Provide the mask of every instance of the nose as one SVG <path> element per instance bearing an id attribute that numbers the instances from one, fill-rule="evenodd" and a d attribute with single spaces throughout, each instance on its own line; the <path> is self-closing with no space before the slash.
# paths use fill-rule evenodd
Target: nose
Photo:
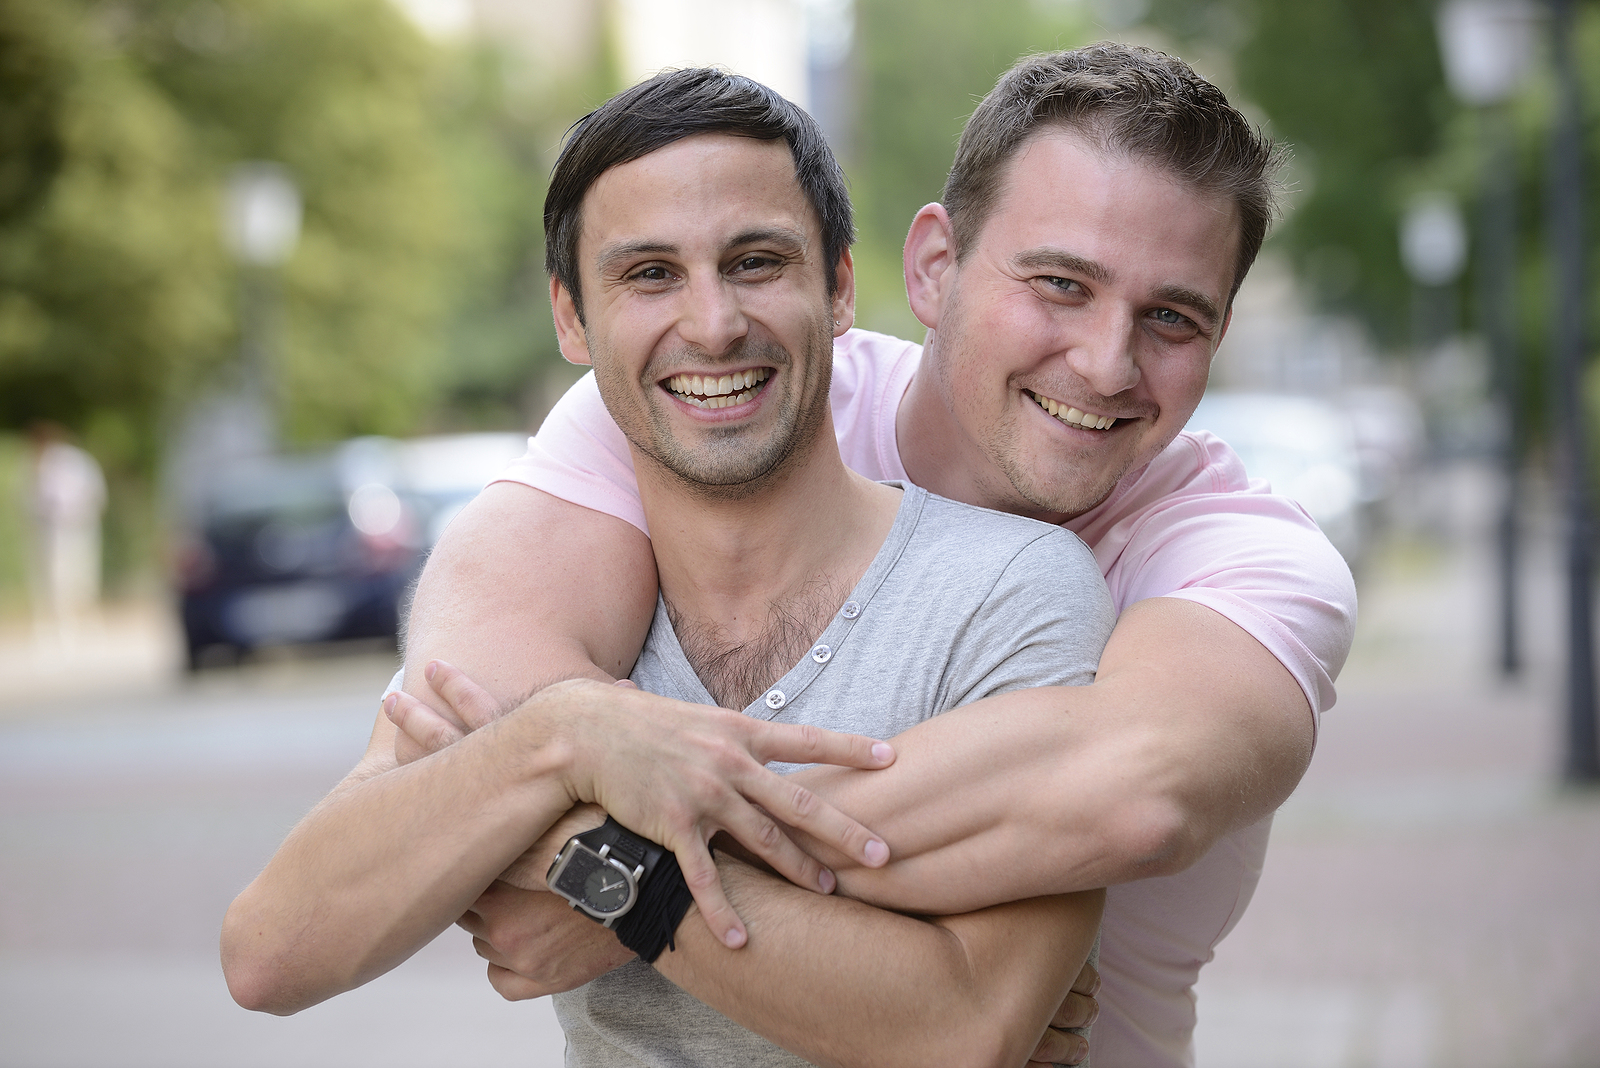
<path id="1" fill-rule="evenodd" d="M 1087 329 L 1067 350 L 1068 367 L 1081 378 L 1100 396 L 1110 397 L 1136 386 L 1141 376 L 1137 360 L 1137 325 L 1131 316 L 1122 314 L 1102 314 L 1086 324 Z"/>
<path id="2" fill-rule="evenodd" d="M 713 277 L 693 279 L 685 290 L 685 300 L 676 330 L 683 340 L 713 356 L 728 352 L 748 331 L 749 324 L 741 306 L 736 288 L 721 277 L 720 273 Z"/>

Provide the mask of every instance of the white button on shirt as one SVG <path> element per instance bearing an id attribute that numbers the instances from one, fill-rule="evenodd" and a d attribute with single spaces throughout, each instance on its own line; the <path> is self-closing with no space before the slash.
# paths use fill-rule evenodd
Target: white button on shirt
<path id="1" fill-rule="evenodd" d="M 770 709 L 777 710 L 782 708 L 786 703 L 786 696 L 781 690 L 773 689 L 766 694 L 765 699 L 765 703 Z"/>

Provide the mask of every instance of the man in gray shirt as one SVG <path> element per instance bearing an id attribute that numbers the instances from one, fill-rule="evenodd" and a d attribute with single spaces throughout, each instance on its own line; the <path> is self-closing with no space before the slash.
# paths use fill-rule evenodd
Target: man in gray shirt
<path id="1" fill-rule="evenodd" d="M 951 708 L 1015 688 L 1089 682 L 1116 615 L 1094 559 L 1079 539 L 1059 527 L 950 501 L 910 485 L 874 483 L 848 470 L 838 455 L 827 399 L 833 338 L 853 299 L 848 247 L 829 260 L 817 204 L 785 125 L 815 135 L 805 114 L 757 84 L 709 70 L 664 74 L 615 98 L 578 126 L 555 169 L 551 199 L 581 206 L 576 285 L 558 276 L 551 291 L 564 356 L 593 368 L 605 404 L 629 440 L 659 571 L 661 598 L 632 680 L 642 688 L 680 700 L 743 709 L 747 716 L 890 736 Z M 938 1063 L 1021 1063 L 1034 1049 L 1090 948 L 1078 923 L 1099 908 L 1099 891 L 999 906 L 961 917 L 904 921 L 904 936 L 873 960 L 851 941 L 866 904 L 830 900 L 806 947 L 764 945 L 758 929 L 737 953 L 710 938 L 703 917 L 691 912 L 676 933 L 682 947 L 649 964 L 638 958 L 557 999 L 571 1065 L 748 1065 L 875 1060 L 915 1035 Z M 837 988 L 824 999 L 801 998 L 763 1038 L 738 1023 L 767 1016 L 743 997 L 737 974 L 838 971 Z M 560 824 L 502 879 L 538 891 L 553 851 L 603 816 L 593 810 Z M 889 990 L 922 985 L 928 1016 L 905 1031 L 854 1025 L 879 1013 Z M 724 882 L 734 898 L 764 876 L 724 860 Z M 837 183 L 837 168 L 823 147 L 821 163 Z M 752 1000 L 771 983 L 742 984 Z M 762 892 L 794 890 L 770 879 Z"/>

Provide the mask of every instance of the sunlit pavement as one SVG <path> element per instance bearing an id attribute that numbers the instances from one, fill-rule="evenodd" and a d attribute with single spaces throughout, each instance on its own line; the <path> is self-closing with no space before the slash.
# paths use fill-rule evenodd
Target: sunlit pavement
<path id="1" fill-rule="evenodd" d="M 77 698 L 10 705 L 0 712 L 0 1061 L 7 1068 L 228 1068 L 298 1066 L 413 1068 L 513 1064 L 538 1068 L 561 1064 L 563 1042 L 548 1001 L 510 1005 L 492 991 L 466 934 L 452 930 L 393 973 L 287 1020 L 244 1011 L 232 1003 L 223 984 L 216 947 L 223 912 L 293 824 L 360 756 L 394 657 L 374 654 L 340 659 L 298 660 L 209 673 L 193 684 L 133 685 L 134 693 L 107 692 L 108 680 L 69 680 Z"/>
<path id="2" fill-rule="evenodd" d="M 1564 586 L 1558 585 L 1554 523 L 1532 514 L 1524 593 L 1526 670 L 1519 683 L 1502 683 L 1494 672 L 1493 589 L 1481 509 L 1488 487 L 1466 470 L 1442 487 L 1467 512 L 1447 525 L 1465 539 L 1454 551 L 1415 537 L 1388 546 L 1363 577 L 1361 621 L 1356 647 L 1339 683 L 1339 704 L 1325 715 L 1316 755 L 1304 782 L 1278 815 L 1265 870 L 1252 906 L 1205 972 L 1199 990 L 1197 1051 L 1201 1068 L 1419 1068 L 1586 1068 L 1600 1061 L 1600 794 L 1560 791 L 1555 774 L 1561 759 Z"/>
<path id="3" fill-rule="evenodd" d="M 1600 1056 L 1600 798 L 1558 791 L 1560 611 L 1550 524 L 1533 516 L 1526 594 L 1528 669 L 1521 683 L 1502 685 L 1491 671 L 1491 587 L 1482 520 L 1488 485 L 1464 470 L 1432 484 L 1461 514 L 1436 522 L 1448 538 L 1413 534 L 1389 544 L 1363 573 L 1361 632 L 1305 782 L 1279 815 L 1266 870 L 1251 908 L 1201 980 L 1201 1068 L 1593 1068 Z M 0 635 L 0 664 L 12 689 L 0 698 L 0 1066 L 7 1068 L 314 1066 L 557 1065 L 563 1046 L 547 1001 L 511 1006 L 491 993 L 465 936 L 454 930 L 385 978 L 287 1020 L 244 1012 L 229 1001 L 216 960 L 216 935 L 226 903 L 263 863 L 286 830 L 359 756 L 393 655 L 289 659 L 177 681 L 177 645 L 157 612 L 115 614 L 76 648 L 40 660 L 26 630 Z"/>

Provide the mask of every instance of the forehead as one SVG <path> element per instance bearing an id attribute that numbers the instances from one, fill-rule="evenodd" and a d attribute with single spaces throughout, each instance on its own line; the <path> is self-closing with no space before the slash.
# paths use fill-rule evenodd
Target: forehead
<path id="1" fill-rule="evenodd" d="M 1199 190 L 1164 168 L 1115 149 L 1108 149 L 1071 128 L 1049 127 L 1028 138 L 1005 166 L 995 200 L 977 243 L 994 254 L 1014 255 L 1038 248 L 1058 248 L 1103 263 L 1132 277 L 1181 274 L 1183 278 L 1164 277 L 1163 282 L 1196 285 L 1224 300 L 1229 294 L 1239 239 L 1239 218 L 1236 206 L 1224 196 Z"/>
<path id="2" fill-rule="evenodd" d="M 589 265 L 607 248 L 619 243 L 656 245 L 684 252 L 726 246 L 741 234 L 784 227 L 804 234 L 808 240 L 820 240 L 820 225 L 796 177 L 792 154 L 785 139 L 767 141 L 716 132 L 684 138 L 635 160 L 608 169 L 588 188 L 583 200 L 579 257 Z"/>

